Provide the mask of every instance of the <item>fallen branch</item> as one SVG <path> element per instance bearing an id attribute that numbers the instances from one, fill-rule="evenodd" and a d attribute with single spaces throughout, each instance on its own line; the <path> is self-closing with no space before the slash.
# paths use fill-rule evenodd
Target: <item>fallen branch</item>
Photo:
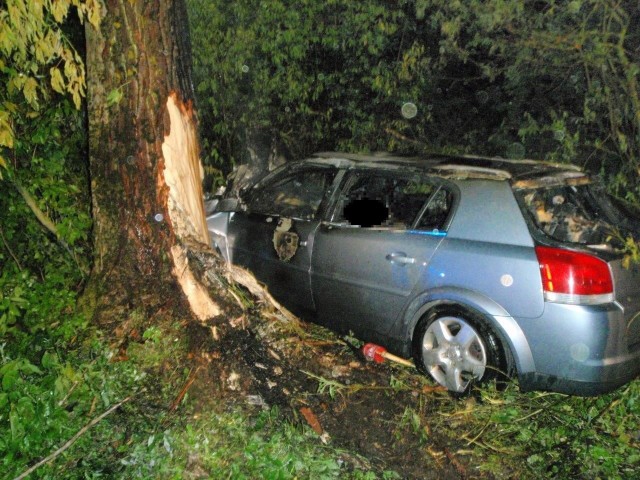
<path id="1" fill-rule="evenodd" d="M 77 381 L 73 383 L 73 384 L 66 394 L 64 398 L 58 402 L 58 406 L 61 407 L 65 404 L 68 399 L 71 395 L 72 393 L 79 384 L 79 382 Z"/>
<path id="2" fill-rule="evenodd" d="M 131 400 L 134 397 L 130 396 L 120 402 L 114 405 L 106 411 L 97 417 L 93 419 L 61 447 L 48 456 L 41 460 L 18 476 L 13 479 L 15 480 L 21 480 L 25 478 L 42 465 L 48 463 L 56 458 L 74 444 L 83 434 L 125 403 Z"/>
<path id="3" fill-rule="evenodd" d="M 412 144 L 422 147 L 426 147 L 426 143 L 410 138 L 398 131 L 389 127 L 385 129 L 386 133 L 392 136 L 401 141 Z"/>
<path id="4" fill-rule="evenodd" d="M 201 367 L 200 364 L 196 369 L 191 371 L 184 386 L 178 395 L 172 403 L 169 409 L 169 412 L 172 412 L 176 410 L 178 406 L 181 402 L 189 389 L 195 380 L 198 373 Z"/>
<path id="5" fill-rule="evenodd" d="M 450 449 L 444 448 L 444 453 L 447 458 L 451 463 L 458 474 L 463 478 L 467 478 L 468 474 L 463 464 L 455 457 L 453 453 L 448 450 Z"/>

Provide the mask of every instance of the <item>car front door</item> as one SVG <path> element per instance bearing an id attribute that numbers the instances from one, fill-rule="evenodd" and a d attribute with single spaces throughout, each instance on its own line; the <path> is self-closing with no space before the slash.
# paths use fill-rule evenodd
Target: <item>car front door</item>
<path id="1" fill-rule="evenodd" d="M 449 213 L 453 197 L 452 193 L 441 185 L 418 174 L 391 175 L 387 172 L 362 170 L 353 172 L 347 177 L 330 222 L 323 222 L 315 235 L 311 277 L 318 319 L 322 323 L 337 330 L 352 331 L 365 340 L 387 332 L 403 309 L 435 250 L 446 234 L 443 230 Z"/>
<path id="2" fill-rule="evenodd" d="M 233 213 L 229 221 L 227 236 L 230 248 L 230 259 L 232 263 L 246 267 L 253 272 L 257 279 L 266 284 L 270 292 L 280 301 L 295 312 L 300 313 L 314 309 L 309 276 L 314 235 L 319 225 L 318 215 L 322 211 L 326 195 L 331 189 L 338 170 L 333 167 L 325 166 L 309 166 L 305 168 L 287 171 L 251 192 L 247 201 L 247 211 Z"/>

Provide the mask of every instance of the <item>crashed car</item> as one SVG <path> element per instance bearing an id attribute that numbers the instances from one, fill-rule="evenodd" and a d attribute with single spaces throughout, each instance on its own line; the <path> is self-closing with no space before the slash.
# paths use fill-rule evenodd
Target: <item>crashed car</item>
<path id="1" fill-rule="evenodd" d="M 525 160 L 474 157 L 429 156 L 422 158 L 402 158 L 386 155 L 322 153 L 305 160 L 284 165 L 241 193 L 239 198 L 224 198 L 207 220 L 212 244 L 228 261 L 251 270 L 278 300 L 303 317 L 340 332 L 349 332 L 364 341 L 377 343 L 402 358 L 413 358 L 417 368 L 454 393 L 466 393 L 475 382 L 516 375 L 522 390 L 547 390 L 588 396 L 613 390 L 636 377 L 640 371 L 640 269 L 620 252 L 625 240 L 639 231 L 638 220 L 624 204 L 608 195 L 600 184 L 576 167 Z"/>

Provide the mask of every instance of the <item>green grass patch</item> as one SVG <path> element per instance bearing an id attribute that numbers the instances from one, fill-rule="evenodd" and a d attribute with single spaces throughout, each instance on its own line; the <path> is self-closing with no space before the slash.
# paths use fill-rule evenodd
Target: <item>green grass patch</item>
<path id="1" fill-rule="evenodd" d="M 42 281 L 25 274 L 14 273 L 0 278 L 0 309 L 4 328 L 0 335 L 0 478 L 15 478 L 37 462 L 59 449 L 81 432 L 71 446 L 32 473 L 28 478 L 57 479 L 138 478 L 142 479 L 223 478 L 344 478 L 367 479 L 379 478 L 367 466 L 366 461 L 326 444 L 309 428 L 283 421 L 277 410 L 255 410 L 227 409 L 222 405 L 200 414 L 192 412 L 188 395 L 175 412 L 170 413 L 171 406 L 190 372 L 185 359 L 187 347 L 184 329 L 178 323 L 143 327 L 146 319 L 134 314 L 129 322 L 141 331 L 140 338 L 129 344 L 125 356 L 116 360 L 118 354 L 106 346 L 95 329 L 74 312 L 76 295 L 55 277 Z M 90 427 L 91 422 L 129 396 L 129 400 Z"/>
<path id="2" fill-rule="evenodd" d="M 319 438 L 309 429 L 296 426 L 282 420 L 276 408 L 249 415 L 239 410 L 224 412 L 213 412 L 191 419 L 184 425 L 165 430 L 142 439 L 131 448 L 127 456 L 121 460 L 127 478 L 183 478 L 190 476 L 207 475 L 211 478 L 251 479 L 255 478 L 276 479 L 299 478 L 376 478 L 375 474 L 367 476 L 366 472 L 350 463 L 351 456 L 332 447 L 323 445 Z"/>

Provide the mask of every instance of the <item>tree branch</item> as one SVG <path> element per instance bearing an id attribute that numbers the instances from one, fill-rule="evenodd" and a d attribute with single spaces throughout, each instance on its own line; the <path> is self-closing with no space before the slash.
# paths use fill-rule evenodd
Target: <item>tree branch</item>
<path id="1" fill-rule="evenodd" d="M 41 460 L 18 476 L 13 479 L 15 480 L 21 480 L 25 478 L 38 468 L 43 465 L 55 459 L 72 445 L 85 433 L 91 428 L 125 403 L 131 400 L 134 397 L 130 396 L 116 404 L 100 415 L 92 420 L 87 424 L 77 433 L 61 447 L 48 456 Z"/>
<path id="2" fill-rule="evenodd" d="M 69 254 L 78 267 L 82 275 L 86 276 L 88 273 L 79 263 L 75 254 L 61 236 L 54 222 L 41 210 L 33 196 L 14 178 L 11 181 L 26 203 L 38 220 L 48 231 L 54 235 L 56 239 Z"/>
<path id="3" fill-rule="evenodd" d="M 385 129 L 386 133 L 401 141 L 425 148 L 426 147 L 425 143 L 408 137 L 396 130 L 389 127 Z"/>
<path id="4" fill-rule="evenodd" d="M 18 268 L 21 272 L 23 269 L 18 259 L 10 247 L 4 236 L 2 228 L 0 226 L 0 236 L 2 240 L 5 247 L 15 262 L 18 267 Z"/>
<path id="5" fill-rule="evenodd" d="M 132 399 L 132 396 L 126 398 L 113 406 L 105 412 L 92 420 L 83 427 L 61 447 L 50 455 L 47 456 L 34 465 L 23 472 L 12 480 L 21 480 L 29 475 L 38 468 L 56 458 L 73 444 L 92 427 L 101 421 L 115 410 L 119 408 L 125 403 Z"/>
<path id="6" fill-rule="evenodd" d="M 68 246 L 62 240 L 56 227 L 52 220 L 40 209 L 32 195 L 14 178 L 12 182 L 17 190 L 23 198 L 28 206 L 32 211 L 40 223 L 61 242 L 62 242 L 68 250 Z"/>

